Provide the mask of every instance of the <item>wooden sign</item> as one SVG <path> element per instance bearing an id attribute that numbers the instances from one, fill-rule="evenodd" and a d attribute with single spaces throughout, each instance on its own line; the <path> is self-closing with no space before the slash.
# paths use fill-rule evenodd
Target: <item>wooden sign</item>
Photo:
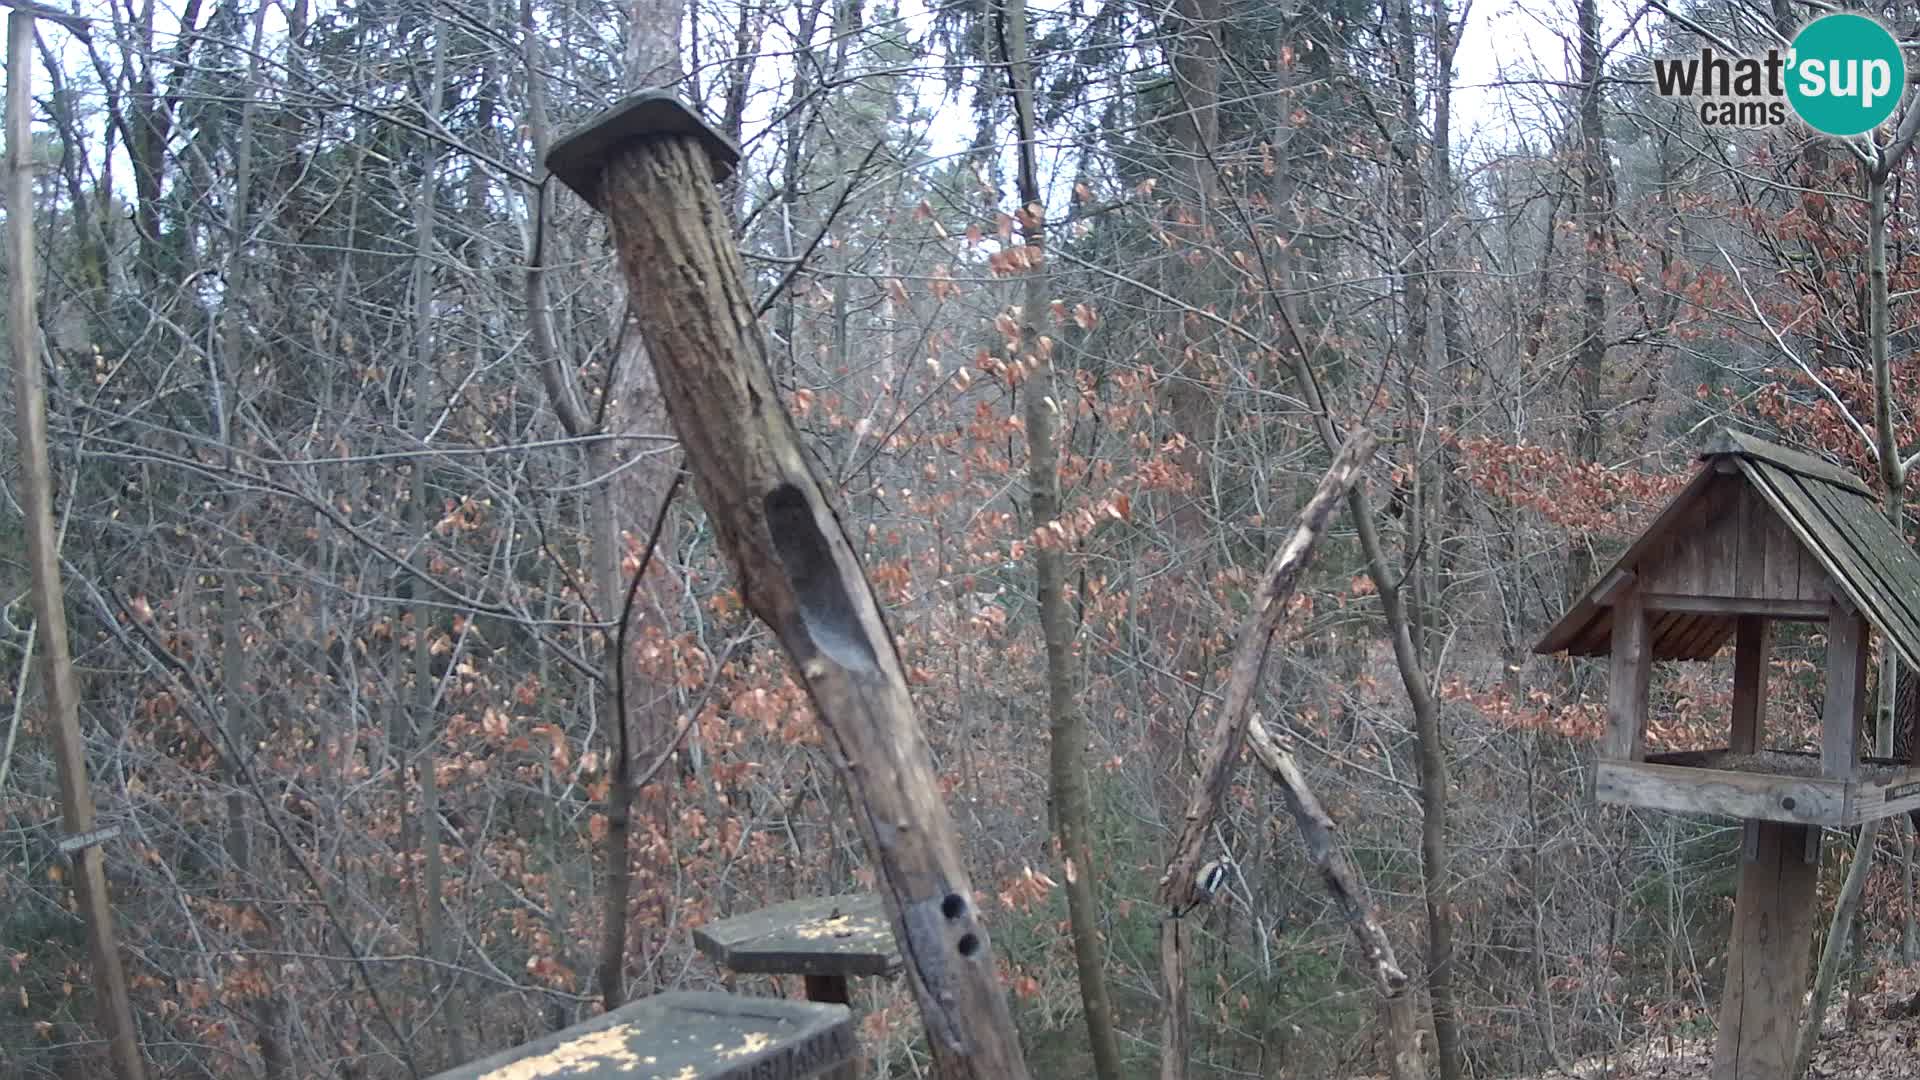
<path id="1" fill-rule="evenodd" d="M 118 835 L 120 830 L 117 825 L 109 825 L 65 837 L 58 841 L 58 847 L 62 854 L 71 855 L 84 849 L 102 844 Z"/>

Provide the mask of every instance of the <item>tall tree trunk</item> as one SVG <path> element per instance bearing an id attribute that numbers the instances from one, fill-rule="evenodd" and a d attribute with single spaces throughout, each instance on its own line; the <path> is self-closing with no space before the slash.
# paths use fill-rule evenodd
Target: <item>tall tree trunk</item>
<path id="1" fill-rule="evenodd" d="M 427 958 L 428 1009 L 436 1009 L 443 1022 L 449 1060 L 467 1061 L 463 1002 L 453 972 L 454 959 L 445 928 L 444 859 L 435 746 L 438 736 L 435 678 L 432 669 L 433 607 L 426 602 L 426 586 L 413 582 L 412 627 L 412 699 L 408 747 L 415 759 L 420 789 L 418 838 L 423 854 L 423 951 Z M 423 143 L 422 180 L 415 204 L 415 246 L 412 271 L 413 358 L 411 424 L 415 455 L 410 468 L 409 517 L 416 549 L 417 572 L 423 577 L 431 573 L 427 549 L 434 519 L 428 505 L 428 437 L 432 429 L 431 395 L 435 385 L 434 284 L 433 260 L 437 222 L 439 143 L 428 139 Z M 427 111 L 436 114 L 445 95 L 445 23 L 435 19 Z"/>
<path id="2" fill-rule="evenodd" d="M 802 255 L 802 241 L 795 217 L 801 205 L 804 184 L 801 176 L 808 162 L 807 139 L 817 108 L 811 100 L 814 92 L 813 77 L 817 69 L 812 44 L 826 0 L 806 0 L 793 8 L 797 23 L 789 98 L 784 104 L 785 128 L 782 152 L 779 225 L 786 259 L 799 259 Z M 798 357 L 799 312 L 802 289 L 789 287 L 780 303 L 779 343 L 784 364 L 776 373 L 790 372 Z M 835 293 L 844 293 L 845 283 Z"/>
<path id="3" fill-rule="evenodd" d="M 1421 115 L 1418 105 L 1418 36 L 1413 15 L 1413 0 L 1392 0 L 1391 17 L 1395 30 L 1394 69 L 1399 101 L 1399 122 L 1393 143 L 1400 198 L 1399 219 L 1403 248 L 1400 284 L 1407 325 L 1399 345 L 1404 406 L 1410 416 L 1422 416 L 1431 387 L 1429 364 L 1431 336 L 1430 242 L 1426 186 L 1421 153 Z M 1427 557 L 1428 509 L 1425 498 L 1427 483 L 1423 438 L 1415 432 L 1406 446 L 1408 457 L 1400 466 L 1410 472 L 1410 497 L 1406 515 L 1406 602 L 1417 648 L 1427 657 L 1431 627 L 1426 577 L 1418 563 Z"/>
<path id="4" fill-rule="evenodd" d="M 1295 202 L 1296 176 L 1302 165 L 1293 145 L 1297 133 L 1293 123 L 1294 103 L 1283 96 L 1296 83 L 1294 64 L 1285 64 L 1276 72 L 1283 95 L 1275 115 L 1273 143 L 1275 166 L 1271 198 L 1281 242 L 1273 244 L 1266 260 L 1266 286 L 1280 325 L 1279 330 L 1293 351 L 1296 377 L 1305 378 L 1310 370 L 1303 343 L 1294 331 L 1297 327 L 1293 286 L 1293 266 L 1302 242 Z M 1381 1011 L 1386 1037 L 1386 1062 L 1391 1080 L 1426 1080 L 1426 1067 L 1419 1049 L 1420 1029 L 1416 994 L 1398 993 L 1382 998 Z M 1292 39 L 1289 27 L 1282 26 L 1274 55 L 1299 57 L 1304 51 Z"/>
<path id="5" fill-rule="evenodd" d="M 1851 864 L 1841 889 L 1820 958 L 1808 1010 L 1797 1038 L 1794 1059 L 1786 1080 L 1798 1080 L 1806 1075 L 1813 1051 L 1818 1042 L 1823 1019 L 1851 939 L 1852 927 L 1871 866 L 1880 823 L 1880 819 L 1866 822 L 1858 832 Z"/>
<path id="6" fill-rule="evenodd" d="M 1440 1080 L 1459 1080 L 1464 1071 L 1453 985 L 1454 949 L 1445 835 L 1447 810 L 1446 757 L 1437 702 L 1430 696 L 1426 657 L 1427 617 L 1422 575 L 1412 566 L 1400 586 L 1386 580 L 1385 563 L 1372 520 L 1356 512 L 1362 539 L 1388 619 L 1397 662 L 1414 706 L 1422 793 L 1422 869 L 1428 921 L 1427 980 L 1432 1003 Z M 1411 392 L 1416 373 L 1426 367 L 1430 328 L 1425 186 L 1419 158 L 1419 114 L 1416 95 L 1418 51 L 1412 0 L 1394 0 L 1392 14 L 1397 38 L 1396 66 L 1400 95 L 1400 130 L 1396 143 L 1407 251 L 1404 289 L 1408 326 L 1403 364 Z M 1426 510 L 1416 499 L 1406 558 L 1423 558 L 1419 545 Z M 1415 470 L 1415 493 L 1423 491 L 1418 443 L 1405 467 Z M 1417 398 L 1409 392 L 1409 409 L 1420 408 Z"/>
<path id="7" fill-rule="evenodd" d="M 1903 530 L 1905 469 L 1895 440 L 1894 407 L 1889 350 L 1888 239 L 1888 185 L 1890 176 L 1912 145 L 1920 125 L 1920 99 L 1909 103 L 1893 139 L 1878 151 L 1878 160 L 1866 170 L 1868 191 L 1868 271 L 1867 326 L 1868 350 L 1875 388 L 1875 449 L 1886 494 L 1885 510 L 1896 529 Z M 1874 857 L 1879 821 L 1862 825 L 1842 891 L 1837 900 L 1820 961 L 1807 1017 L 1800 1032 L 1791 1080 L 1805 1075 L 1844 951 Z M 1887 710 L 1880 728 L 1881 741 L 1890 754 L 1893 722 L 1892 696 L 1899 671 L 1893 649 L 1887 647 L 1881 685 Z"/>
<path id="8" fill-rule="evenodd" d="M 542 261 L 552 194 L 543 188 L 532 191 L 527 284 L 531 337 L 549 400 L 568 435 L 591 440 L 584 455 L 585 475 L 607 486 L 592 497 L 589 521 L 594 610 L 602 626 L 603 700 L 610 740 L 606 835 L 601 846 L 605 870 L 602 937 L 596 977 L 602 1004 L 609 1011 L 624 1002 L 634 873 L 630 840 L 634 801 L 644 794 L 649 828 L 642 847 L 638 887 L 655 901 L 656 922 L 665 924 L 670 897 L 659 885 L 673 869 L 671 786 L 657 781 L 644 793 L 635 790 L 632 775 L 634 757 L 663 751 L 673 727 L 673 686 L 646 684 L 631 655 L 620 655 L 616 622 L 626 608 L 627 583 L 621 572 L 628 523 L 651 521 L 671 482 L 673 469 L 655 444 L 636 451 L 637 437 L 665 435 L 670 429 L 654 370 L 629 309 L 615 325 L 612 367 L 596 411 L 588 408 L 578 375 L 566 367 L 553 327 Z M 628 86 L 666 86 L 680 79 L 679 36 L 686 12 L 682 0 L 633 0 L 627 56 Z M 528 125 L 536 162 L 543 162 L 551 138 L 540 47 L 530 0 L 521 7 L 521 30 L 528 61 Z M 642 581 L 636 612 L 656 617 L 670 609 L 671 589 Z M 655 558 L 669 564 L 675 541 L 670 528 L 661 536 Z M 622 697 L 637 717 L 620 709 Z"/>
<path id="9" fill-rule="evenodd" d="M 254 877 L 245 791 L 249 779 L 243 761 L 258 738 L 250 704 L 258 697 L 252 670 L 252 652 L 245 642 L 246 577 L 231 567 L 222 576 L 221 616 L 222 758 L 229 783 L 225 848 L 238 895 L 259 917 L 258 927 L 243 934 L 256 964 L 269 965 L 264 958 L 272 946 L 272 917 L 259 907 L 260 888 Z M 266 9 L 264 4 L 254 14 L 248 82 L 251 91 L 240 106 L 240 120 L 231 150 L 235 170 L 226 224 L 227 260 L 220 313 L 219 370 L 208 372 L 214 398 L 210 405 L 229 470 L 236 468 L 234 414 L 241 400 L 240 381 L 249 364 L 245 307 L 251 287 L 246 247 L 252 186 L 257 103 L 262 86 L 260 71 Z M 288 1076 L 290 1067 L 284 1041 L 282 987 L 269 977 L 267 993 L 249 1010 L 265 1074 L 273 1080 Z M 230 490 L 225 497 L 232 535 L 247 535 L 248 500 L 242 491 Z"/>
<path id="10" fill-rule="evenodd" d="M 1435 68 L 1433 98 L 1434 129 L 1431 140 L 1434 179 L 1429 217 L 1439 235 L 1429 244 L 1439 319 L 1438 364 L 1428 392 L 1444 397 L 1440 414 L 1450 430 L 1458 434 L 1467 419 L 1462 396 L 1471 339 L 1466 326 L 1463 267 L 1467 242 L 1462 224 L 1466 209 L 1454 175 L 1451 158 L 1452 82 L 1460 28 L 1453 22 L 1448 0 L 1433 0 Z M 1430 489 L 1430 501 L 1434 504 L 1436 540 L 1432 549 L 1431 602 L 1445 609 L 1452 591 L 1457 561 L 1463 556 L 1461 540 L 1470 534 L 1467 519 L 1468 500 L 1456 495 L 1456 458 L 1450 446 L 1437 442 L 1433 449 L 1438 462 Z"/>
<path id="11" fill-rule="evenodd" d="M 930 748 L 908 695 L 906 671 L 848 536 L 774 387 L 736 243 L 726 232 L 710 148 L 692 136 L 618 141 L 615 117 L 576 134 L 569 143 L 576 178 L 595 176 L 631 296 L 643 309 L 648 347 L 717 543 L 738 575 L 742 599 L 779 638 L 809 694 L 849 798 L 934 1051 L 935 1068 L 948 1076 L 1020 1080 L 1027 1072 L 973 892 L 930 761 Z"/>
<path id="12" fill-rule="evenodd" d="M 32 156 L 30 130 L 33 15 L 16 10 L 8 15 L 6 115 L 8 166 L 7 203 L 7 250 L 10 289 L 8 315 L 19 475 L 19 494 L 31 579 L 30 595 L 41 654 L 41 681 L 57 765 L 62 824 L 69 837 L 93 829 L 94 809 L 78 710 L 79 698 L 68 635 L 58 540 L 55 533 L 45 385 L 38 331 Z M 117 942 L 100 843 L 86 844 L 72 854 L 76 908 L 84 919 L 93 973 L 92 992 L 119 1080 L 144 1080 L 145 1070 Z"/>
<path id="13" fill-rule="evenodd" d="M 1175 143 L 1183 158 L 1184 181 L 1190 186 L 1185 198 L 1190 200 L 1197 221 L 1204 227 L 1215 205 L 1217 183 L 1212 153 L 1218 141 L 1218 107 L 1220 76 L 1220 47 L 1214 35 L 1222 30 L 1221 0 L 1174 0 L 1178 19 L 1169 45 L 1176 92 Z"/>
<path id="14" fill-rule="evenodd" d="M 1085 769 L 1088 739 L 1086 719 L 1076 700 L 1072 620 L 1066 600 L 1065 546 L 1047 533 L 1061 511 L 1055 420 L 1063 407 L 1057 392 L 1053 340 L 1042 334 L 1042 314 L 1048 310 L 1049 273 L 1045 263 L 1045 210 L 1037 174 L 1033 66 L 1028 46 L 1026 0 L 1007 0 L 999 10 L 1002 45 L 1018 123 L 1018 188 L 1022 228 L 1029 258 L 1020 321 L 1022 355 L 1008 357 L 1029 372 L 1022 387 L 1023 415 L 1027 432 L 1031 520 L 1038 603 L 1045 646 L 1050 732 L 1050 774 L 1053 824 L 1064 871 L 1074 952 L 1095 1073 L 1102 1080 L 1119 1080 L 1121 1065 L 1105 977 L 1094 884 L 1090 799 Z"/>
<path id="15" fill-rule="evenodd" d="M 1597 463 L 1602 453 L 1605 402 L 1601 400 L 1601 382 L 1605 372 L 1607 349 L 1606 259 L 1609 244 L 1608 167 L 1600 88 L 1603 72 L 1597 0 L 1576 0 L 1580 89 L 1578 162 L 1581 179 L 1580 216 L 1585 242 L 1582 260 L 1582 306 L 1575 352 L 1574 379 L 1579 417 L 1573 449 L 1576 462 Z M 1590 540 L 1577 531 L 1568 542 L 1566 586 L 1570 597 L 1585 589 L 1595 570 Z"/>
<path id="16" fill-rule="evenodd" d="M 1379 597 L 1398 674 L 1414 715 L 1422 818 L 1422 870 L 1428 933 L 1428 981 L 1443 1080 L 1457 1080 L 1463 1068 L 1452 984 L 1453 921 L 1445 827 L 1448 805 L 1447 756 L 1441 732 L 1439 705 L 1430 688 L 1431 680 L 1413 640 L 1412 623 L 1402 597 L 1400 576 L 1390 570 L 1378 532 L 1377 514 L 1363 485 L 1356 485 L 1347 496 L 1368 575 Z M 1304 336 L 1283 306 L 1279 311 L 1286 328 L 1285 340 L 1296 381 L 1322 443 L 1336 453 L 1348 438 L 1336 426 L 1329 405 L 1304 349 Z"/>

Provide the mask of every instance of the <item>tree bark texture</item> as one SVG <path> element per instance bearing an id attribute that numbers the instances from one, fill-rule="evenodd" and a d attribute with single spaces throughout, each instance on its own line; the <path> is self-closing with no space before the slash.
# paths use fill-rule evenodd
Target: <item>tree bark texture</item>
<path id="1" fill-rule="evenodd" d="M 1257 714 L 1249 722 L 1247 737 L 1255 757 L 1278 783 L 1313 865 L 1318 869 L 1329 894 L 1339 906 L 1382 991 L 1382 1009 L 1387 1031 L 1387 1062 L 1391 1080 L 1424 1080 L 1426 1072 L 1419 1045 L 1419 1030 L 1411 996 L 1404 993 L 1408 978 L 1399 966 L 1389 939 L 1375 916 L 1368 891 L 1337 843 L 1334 834 L 1335 824 L 1318 801 L 1294 759 L 1287 738 L 1271 735 Z"/>
<path id="2" fill-rule="evenodd" d="M 742 264 L 704 147 L 690 136 L 628 140 L 607 156 L 599 191 L 663 396 L 717 540 L 739 578 L 744 603 L 780 638 L 813 702 L 841 779 L 847 788 L 936 1058 L 946 1075 L 998 1080 L 1028 1075 L 946 807 L 938 795 L 927 742 L 907 694 L 903 669 L 875 596 L 775 390 Z"/>
<path id="3" fill-rule="evenodd" d="M 1391 943 L 1374 916 L 1369 893 L 1334 838 L 1335 823 L 1325 811 L 1299 769 L 1286 738 L 1272 735 L 1257 714 L 1249 721 L 1248 738 L 1256 758 L 1281 787 L 1282 794 L 1297 825 L 1311 862 L 1317 869 L 1330 896 L 1336 901 L 1383 993 L 1391 996 L 1400 994 L 1409 980 L 1398 964 Z"/>

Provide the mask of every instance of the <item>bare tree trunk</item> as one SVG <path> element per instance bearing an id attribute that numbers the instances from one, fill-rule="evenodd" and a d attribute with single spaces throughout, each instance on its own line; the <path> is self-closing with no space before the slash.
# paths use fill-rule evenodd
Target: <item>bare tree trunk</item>
<path id="1" fill-rule="evenodd" d="M 41 647 L 41 678 L 58 770 L 63 829 L 71 837 L 93 829 L 94 809 L 78 712 L 79 695 L 71 656 L 54 518 L 45 388 L 39 339 L 30 127 L 33 15 L 15 11 L 8 18 L 6 130 L 9 167 L 7 202 L 8 253 L 11 294 L 8 317 L 13 369 L 20 498 L 31 578 L 31 602 Z M 117 944 L 101 846 L 95 841 L 73 853 L 77 907 L 85 922 L 95 983 L 92 990 L 119 1080 L 144 1080 L 145 1070 Z"/>
<path id="2" fill-rule="evenodd" d="M 565 432 L 579 439 L 597 436 L 584 454 L 585 474 L 607 485 L 592 498 L 589 520 L 594 607 L 603 631 L 602 671 L 610 770 L 605 810 L 609 826 L 601 845 L 605 874 L 601 944 L 596 977 L 603 1007 L 610 1011 L 626 1000 L 625 976 L 634 878 L 631 841 L 634 802 L 642 795 L 632 781 L 633 758 L 665 749 L 673 724 L 672 685 L 652 686 L 642 679 L 631 655 L 620 655 L 616 622 L 627 605 L 621 568 L 626 539 L 623 523 L 649 520 L 660 506 L 673 471 L 654 446 L 636 452 L 634 436 L 663 434 L 669 429 L 664 406 L 644 341 L 629 309 L 615 329 L 614 361 L 596 413 L 588 409 L 578 376 L 566 368 L 556 339 L 544 273 L 545 227 L 553 196 L 543 187 L 530 192 L 531 216 L 527 284 L 530 335 L 548 396 Z M 662 86 L 680 77 L 679 32 L 685 9 L 675 0 L 634 0 L 627 61 L 631 83 Z M 667 921 L 669 897 L 659 885 L 673 866 L 671 786 L 657 783 L 645 795 L 651 826 L 643 846 L 639 885 L 654 901 L 657 922 Z M 536 161 L 543 161 L 550 141 L 543 62 L 530 0 L 521 7 L 521 31 L 528 62 L 528 126 Z M 672 593 L 642 581 L 643 612 L 665 612 Z M 639 723 L 621 710 L 615 691 L 624 685 L 628 706 L 637 705 Z M 670 562 L 674 541 L 670 530 L 660 538 L 658 558 Z M 650 460 L 627 461 L 635 453 L 652 453 Z"/>
<path id="3" fill-rule="evenodd" d="M 1381 990 L 1388 1031 L 1388 1063 L 1391 1080 L 1424 1080 L 1426 1072 L 1419 1046 L 1419 1031 L 1412 1007 L 1412 995 L 1404 993 L 1408 979 L 1398 965 L 1390 942 L 1374 915 L 1369 892 L 1334 839 L 1335 823 L 1322 807 L 1298 767 L 1285 737 L 1274 737 L 1256 714 L 1249 721 L 1247 737 L 1256 757 L 1279 784 L 1312 863 L 1319 870 L 1327 890 L 1339 906 Z"/>
<path id="4" fill-rule="evenodd" d="M 1445 758 L 1437 705 L 1428 693 L 1426 672 L 1428 599 L 1424 594 L 1424 576 L 1411 564 L 1400 579 L 1407 584 L 1392 589 L 1384 580 L 1384 554 L 1367 541 L 1373 523 L 1360 524 L 1370 566 L 1377 563 L 1376 577 L 1402 675 L 1412 697 L 1416 684 L 1426 707 L 1414 701 L 1422 787 L 1422 863 L 1428 915 L 1428 979 L 1441 1080 L 1460 1080 L 1464 1069 L 1452 983 L 1453 948 L 1445 840 L 1446 805 Z M 1404 289 L 1408 323 L 1404 369 L 1409 386 L 1409 406 L 1415 408 L 1413 374 L 1425 367 L 1430 333 L 1425 185 L 1419 162 L 1418 111 L 1415 98 L 1417 45 L 1412 14 L 1413 0 L 1395 0 L 1392 10 L 1397 40 L 1396 70 L 1401 92 L 1401 129 L 1397 140 L 1407 255 Z M 1408 560 L 1421 559 L 1427 510 L 1416 496 L 1407 551 Z M 1414 470 L 1416 495 L 1425 491 L 1418 444 L 1407 466 Z"/>
<path id="5" fill-rule="evenodd" d="M 449 1060 L 466 1061 L 463 1002 L 452 973 L 453 960 L 445 931 L 444 860 L 435 743 L 438 738 L 435 678 L 432 669 L 433 607 L 425 601 L 425 588 L 416 581 L 412 609 L 412 703 L 408 748 L 415 757 L 420 787 L 418 839 L 423 853 L 423 950 L 427 958 L 428 1009 L 436 1009 L 443 1022 Z M 427 140 L 423 147 L 422 180 L 415 206 L 415 245 L 412 280 L 413 355 L 411 428 L 417 455 L 411 464 L 409 519 L 413 528 L 419 574 L 430 574 L 426 548 L 432 525 L 426 478 L 430 460 L 426 452 L 431 423 L 430 397 L 435 384 L 434 285 L 433 261 L 437 219 L 438 142 Z M 445 25 L 436 19 L 427 110 L 432 116 L 443 99 L 445 79 Z"/>
<path id="6" fill-rule="evenodd" d="M 1246 724 L 1246 736 L 1261 764 L 1281 786 L 1281 794 L 1300 831 L 1300 841 L 1308 847 L 1308 857 L 1346 920 L 1361 954 L 1372 967 L 1383 995 L 1398 995 L 1407 985 L 1407 976 L 1394 957 L 1394 948 L 1373 912 L 1373 899 L 1367 895 L 1367 887 L 1334 841 L 1334 823 L 1313 793 L 1290 748 L 1290 740 L 1273 736 L 1257 716 Z"/>
<path id="7" fill-rule="evenodd" d="M 1434 129 L 1431 141 L 1434 178 L 1428 218 L 1437 237 L 1429 242 L 1440 333 L 1433 352 L 1438 359 L 1429 393 L 1444 400 L 1443 415 L 1448 428 L 1458 433 L 1467 421 L 1462 392 L 1471 342 L 1463 298 L 1466 233 L 1462 223 L 1467 211 L 1452 168 L 1452 82 L 1460 27 L 1454 24 L 1447 0 L 1433 0 L 1435 70 L 1433 96 Z M 1430 599 L 1443 610 L 1451 599 L 1464 537 L 1470 534 L 1467 499 L 1456 493 L 1456 454 L 1437 439 L 1433 450 L 1439 464 L 1428 490 L 1435 512 Z"/>
<path id="8" fill-rule="evenodd" d="M 1048 271 L 1045 261 L 1045 210 L 1037 173 L 1033 67 L 1028 45 L 1026 0 L 1007 0 L 999 10 L 1001 39 L 1018 125 L 1018 189 L 1023 236 L 1029 257 L 1020 322 L 1022 355 L 1008 357 L 1028 371 L 1021 393 L 1028 444 L 1031 520 L 1038 603 L 1045 647 L 1050 731 L 1050 775 L 1053 823 L 1064 869 L 1070 924 L 1083 1010 L 1097 1078 L 1119 1080 L 1121 1063 L 1105 976 L 1094 875 L 1091 811 L 1086 771 L 1087 723 L 1075 697 L 1074 631 L 1066 598 L 1065 546 L 1047 534 L 1060 513 L 1060 486 L 1054 424 L 1061 407 L 1056 388 L 1053 341 L 1041 333 L 1041 319 L 1048 308 Z"/>
<path id="9" fill-rule="evenodd" d="M 1868 186 L 1868 259 L 1867 338 L 1875 390 L 1875 449 L 1887 495 L 1886 510 L 1896 529 L 1902 530 L 1906 466 L 1898 455 L 1889 351 L 1888 238 L 1888 183 L 1891 172 L 1911 147 L 1920 128 L 1920 100 L 1909 103 L 1892 140 L 1877 151 L 1877 160 L 1866 170 Z M 1879 821 L 1872 821 L 1861 828 L 1841 894 L 1837 898 L 1806 1019 L 1799 1035 L 1791 1080 L 1804 1076 L 1818 1038 L 1822 1019 L 1874 857 Z M 1882 678 L 1884 691 L 1891 693 L 1898 671 L 1890 647 Z M 1891 750 L 1892 715 L 1890 711 L 1881 728 Z"/>
<path id="10" fill-rule="evenodd" d="M 1394 70 L 1400 105 L 1394 152 L 1400 200 L 1398 219 L 1404 250 L 1400 286 L 1407 323 L 1398 348 L 1405 407 L 1411 415 L 1419 415 L 1430 388 L 1428 362 L 1431 345 L 1430 232 L 1428 225 L 1426 185 L 1421 158 L 1421 113 L 1417 103 L 1418 67 L 1418 41 L 1413 16 L 1413 0 L 1393 0 L 1391 15 L 1395 30 Z M 1428 511 L 1425 498 L 1427 481 L 1422 440 L 1416 436 L 1408 439 L 1408 459 L 1401 464 L 1411 472 L 1405 556 L 1406 603 L 1416 646 L 1424 660 L 1428 653 L 1430 633 L 1430 599 L 1419 561 L 1426 558 Z"/>
<path id="11" fill-rule="evenodd" d="M 249 781 L 242 760 L 257 739 L 250 703 L 256 698 L 251 651 L 244 642 L 245 575 L 231 566 L 223 575 L 221 607 L 222 758 L 228 782 L 226 850 L 239 901 L 260 916 L 258 927 L 243 934 L 259 965 L 272 945 L 273 921 L 257 902 L 261 889 L 255 884 L 244 787 Z M 245 307 L 250 290 L 249 261 L 246 246 L 252 183 L 257 104 L 252 94 L 241 105 L 239 126 L 233 141 L 234 179 L 226 225 L 227 259 L 220 312 L 219 369 L 208 373 L 214 399 L 210 405 L 229 470 L 235 468 L 234 412 L 240 403 L 239 379 L 249 367 L 246 344 Z M 273 1080 L 289 1075 L 290 1067 L 281 1029 L 285 1010 L 279 982 L 268 978 L 269 991 L 249 1010 L 265 1074 Z M 248 86 L 258 90 L 266 8 L 262 6 L 254 14 Z M 225 501 L 234 535 L 245 535 L 249 501 L 242 492 L 228 491 Z"/>
<path id="12" fill-rule="evenodd" d="M 1440 728 L 1439 706 L 1430 689 L 1429 678 L 1413 641 L 1411 622 L 1400 594 L 1400 579 L 1389 570 L 1377 530 L 1377 515 L 1363 486 L 1355 486 L 1347 495 L 1369 577 L 1379 597 L 1397 669 L 1415 719 L 1422 814 L 1422 870 L 1428 930 L 1428 985 L 1433 1004 L 1436 1043 L 1442 1046 L 1443 1077 L 1449 1046 L 1459 1067 L 1458 1031 L 1451 986 L 1452 918 L 1445 826 L 1447 810 L 1447 759 Z M 1303 346 L 1304 338 L 1283 304 L 1277 309 L 1287 329 L 1286 338 L 1298 385 L 1322 443 L 1336 450 L 1344 444 Z"/>
<path id="13" fill-rule="evenodd" d="M 1895 826 L 1899 840 L 1902 875 L 1902 894 L 1903 906 L 1901 947 L 1902 963 L 1909 965 L 1920 963 L 1920 951 L 1916 945 L 1915 880 L 1915 830 L 1911 819 L 1897 821 Z"/>
<path id="14" fill-rule="evenodd" d="M 1575 343 L 1574 380 L 1580 421 L 1574 437 L 1574 460 L 1584 463 L 1598 462 L 1602 451 L 1605 403 L 1601 399 L 1601 380 L 1606 369 L 1607 337 L 1606 257 L 1609 238 L 1608 163 L 1600 91 L 1603 68 L 1597 0 L 1576 0 L 1579 47 L 1579 79 L 1582 85 L 1579 114 L 1578 160 L 1581 171 L 1580 215 L 1585 241 L 1582 262 L 1582 300 L 1579 340 Z M 1567 589 L 1582 590 L 1594 573 L 1591 545 L 1585 535 L 1573 535 L 1567 555 Z"/>
<path id="15" fill-rule="evenodd" d="M 1818 1042 L 1823 1018 L 1843 961 L 1848 951 L 1852 926 L 1872 863 L 1872 851 L 1877 839 L 1880 819 L 1863 824 L 1857 836 L 1855 849 L 1848 873 L 1835 903 L 1835 911 L 1820 958 L 1809 1007 L 1797 1039 L 1793 1064 L 1788 1073 L 1788 1080 L 1798 1080 L 1806 1075 L 1813 1051 Z"/>

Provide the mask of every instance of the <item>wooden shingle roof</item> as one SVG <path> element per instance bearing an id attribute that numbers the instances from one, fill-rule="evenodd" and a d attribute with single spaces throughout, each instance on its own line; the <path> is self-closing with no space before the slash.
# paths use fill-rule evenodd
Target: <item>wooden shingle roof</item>
<path id="1" fill-rule="evenodd" d="M 1702 468 L 1600 580 L 1582 596 L 1534 647 L 1536 652 L 1604 656 L 1611 648 L 1611 603 L 1622 583 L 1658 564 L 1738 502 L 1729 500 L 1728 483 L 1746 487 L 1758 499 L 1744 498 L 1750 509 L 1729 526 L 1748 538 L 1773 528 L 1771 523 L 1747 520 L 1745 514 L 1770 512 L 1823 573 L 1822 587 L 1836 589 L 1881 632 L 1907 663 L 1920 669 L 1920 557 L 1887 518 L 1873 491 L 1859 478 L 1827 461 L 1728 430 L 1702 451 Z M 1705 659 L 1717 653 L 1734 631 L 1739 600 L 1724 604 L 1674 605 L 1685 609 L 1650 612 L 1654 659 Z M 1742 577 L 1761 573 L 1762 561 L 1780 562 L 1780 552 L 1760 552 L 1762 545 L 1749 539 L 1734 544 L 1739 564 L 1716 569 L 1736 586 L 1712 590 L 1737 597 L 1756 594 L 1742 590 Z"/>

